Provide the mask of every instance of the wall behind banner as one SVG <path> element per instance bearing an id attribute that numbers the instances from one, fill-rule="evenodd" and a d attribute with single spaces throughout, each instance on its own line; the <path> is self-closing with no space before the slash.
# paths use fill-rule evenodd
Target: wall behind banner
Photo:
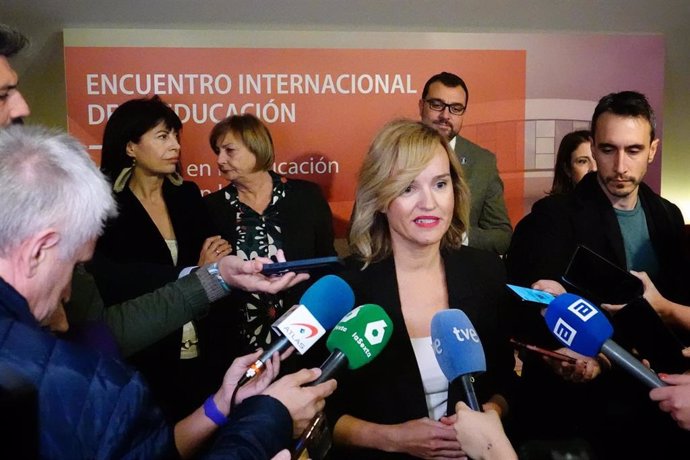
<path id="1" fill-rule="evenodd" d="M 276 147 L 275 171 L 320 183 L 335 215 L 337 236 L 344 236 L 353 201 L 357 170 L 373 136 L 387 120 L 402 117 L 419 119 L 418 103 L 425 80 L 444 69 L 461 75 L 468 84 L 470 96 L 461 134 L 496 153 L 510 217 L 514 225 L 549 188 L 556 149 L 564 133 L 587 126 L 598 97 L 620 88 L 634 88 L 646 93 L 655 107 L 662 106 L 664 45 L 660 36 L 533 34 L 423 34 L 424 41 L 414 34 L 392 34 L 310 33 L 271 32 L 270 38 L 254 33 L 254 46 L 239 46 L 247 37 L 238 32 L 140 31 L 67 29 L 65 33 L 65 61 L 69 130 L 88 145 L 96 161 L 100 159 L 100 141 L 107 116 L 124 100 L 158 94 L 175 109 L 183 121 L 183 171 L 186 178 L 196 181 L 206 193 L 226 185 L 218 173 L 207 138 L 213 125 L 229 114 L 252 112 L 269 124 Z M 655 163 L 646 179 L 654 188 L 659 189 L 660 167 Z M 634 72 L 639 56 L 655 64 L 644 75 Z M 662 114 L 659 108 L 659 133 L 663 132 Z M 312 48 L 302 46 L 306 42 L 320 45 Z"/>
<path id="2" fill-rule="evenodd" d="M 27 122 L 67 127 L 62 32 L 64 28 L 132 29 L 132 36 L 143 30 L 171 29 L 204 31 L 209 37 L 201 46 L 215 46 L 214 30 L 233 31 L 234 44 L 217 40 L 220 45 L 230 48 L 259 46 L 266 47 L 283 47 L 288 43 L 284 35 L 275 31 L 285 31 L 302 38 L 289 43 L 291 47 L 312 48 L 321 46 L 321 42 L 312 35 L 312 31 L 369 35 L 376 31 L 396 36 L 397 44 L 366 42 L 354 47 L 417 48 L 436 42 L 433 38 L 441 32 L 454 35 L 462 33 L 523 33 L 582 36 L 599 33 L 627 35 L 653 34 L 663 38 L 665 51 L 662 64 L 665 70 L 663 98 L 655 108 L 664 112 L 663 155 L 657 155 L 655 162 L 662 167 L 661 194 L 680 206 L 690 224 L 690 183 L 686 180 L 690 164 L 687 156 L 690 128 L 690 75 L 690 36 L 687 25 L 690 21 L 690 3 L 685 1 L 669 1 L 653 4 L 646 0 L 609 0 L 602 2 L 587 0 L 530 0 L 516 4 L 502 0 L 424 0 L 351 0 L 346 2 L 333 0 L 264 0 L 258 3 L 241 0 L 203 0 L 172 3 L 168 0 L 133 0 L 76 2 L 72 0 L 3 0 L 0 10 L 2 21 L 17 27 L 31 38 L 32 45 L 12 61 L 20 77 L 21 88 L 33 111 Z M 635 67 L 603 71 L 604 76 L 610 79 L 611 73 L 644 75 L 658 70 L 658 59 L 647 60 L 645 55 L 628 49 L 620 51 L 639 58 Z M 558 65 L 543 65 L 538 69 L 557 83 L 563 73 Z M 580 73 L 578 85 L 585 89 L 593 81 L 599 81 L 601 72 Z M 582 62 L 587 63 L 596 50 L 592 54 L 578 53 L 584 60 L 573 59 L 564 69 L 572 69 Z M 100 46 L 128 45 L 111 36 L 101 41 Z M 156 46 L 175 42 L 165 35 Z M 264 41 L 274 34 L 278 37 L 271 44 Z M 340 48 L 340 43 L 328 42 L 327 47 Z M 458 46 L 433 44 L 439 49 Z M 573 47 L 567 46 L 562 51 L 567 55 Z M 589 99 L 595 100 L 604 93 L 592 95 Z M 617 86 L 606 90 L 620 90 L 625 88 Z"/>

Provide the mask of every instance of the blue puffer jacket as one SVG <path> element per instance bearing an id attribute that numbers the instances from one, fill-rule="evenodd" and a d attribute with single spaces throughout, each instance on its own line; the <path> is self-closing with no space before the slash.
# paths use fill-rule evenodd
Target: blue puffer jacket
<path id="1" fill-rule="evenodd" d="M 96 459 L 129 458 L 146 459 L 178 457 L 174 444 L 172 428 L 165 420 L 161 411 L 153 404 L 145 384 L 139 374 L 129 369 L 122 363 L 58 339 L 41 328 L 30 312 L 24 298 L 0 278 L 0 365 L 8 367 L 27 379 L 37 388 L 39 404 L 40 458 L 63 459 Z"/>

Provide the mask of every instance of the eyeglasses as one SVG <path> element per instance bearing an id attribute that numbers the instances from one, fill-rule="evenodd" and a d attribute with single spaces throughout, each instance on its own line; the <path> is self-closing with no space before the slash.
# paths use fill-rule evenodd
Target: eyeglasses
<path id="1" fill-rule="evenodd" d="M 450 114 L 457 115 L 461 115 L 465 112 L 466 108 L 463 104 L 458 103 L 454 104 L 448 104 L 441 100 L 437 99 L 427 99 L 425 101 L 431 110 L 439 112 L 443 112 L 447 107 Z"/>

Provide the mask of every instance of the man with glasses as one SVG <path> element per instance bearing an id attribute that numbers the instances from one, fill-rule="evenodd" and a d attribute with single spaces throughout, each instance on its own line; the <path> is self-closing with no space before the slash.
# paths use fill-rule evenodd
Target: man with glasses
<path id="1" fill-rule="evenodd" d="M 468 102 L 469 94 L 465 82 L 455 74 L 443 72 L 431 77 L 425 84 L 419 104 L 421 121 L 446 136 L 451 146 L 458 156 L 471 194 L 470 227 L 467 236 L 469 246 L 492 251 L 502 255 L 506 252 L 510 243 L 512 228 L 508 217 L 503 195 L 503 184 L 498 174 L 495 154 L 473 143 L 459 135 Z"/>

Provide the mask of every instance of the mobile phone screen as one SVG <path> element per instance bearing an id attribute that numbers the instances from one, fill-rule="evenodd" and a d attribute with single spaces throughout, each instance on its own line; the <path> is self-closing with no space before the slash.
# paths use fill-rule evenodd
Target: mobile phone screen
<path id="1" fill-rule="evenodd" d="M 551 304 L 549 303 L 556 298 L 553 295 L 547 292 L 529 288 L 508 284 L 506 285 L 523 300 L 531 302 L 541 303 L 546 305 Z"/>
<path id="2" fill-rule="evenodd" d="M 626 304 L 643 293 L 643 283 L 635 276 L 584 246 L 580 245 L 576 249 L 562 278 L 564 282 L 582 292 L 584 296 L 594 303 Z"/>

